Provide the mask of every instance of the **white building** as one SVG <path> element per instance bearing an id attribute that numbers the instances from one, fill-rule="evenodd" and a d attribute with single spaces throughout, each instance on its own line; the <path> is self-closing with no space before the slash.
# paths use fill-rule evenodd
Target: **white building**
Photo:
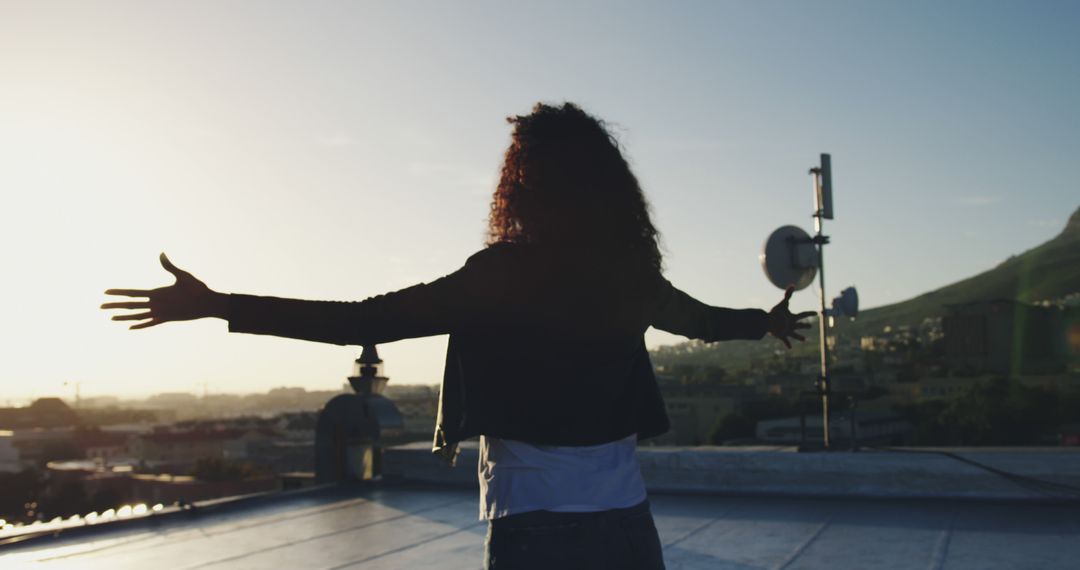
<path id="1" fill-rule="evenodd" d="M 855 432 L 860 443 L 892 443 L 913 430 L 913 426 L 906 420 L 890 412 L 859 410 L 855 416 Z M 796 444 L 801 441 L 802 427 L 800 416 L 759 421 L 756 427 L 756 439 L 777 444 Z M 851 418 L 846 411 L 830 416 L 830 429 L 832 440 L 844 444 L 851 442 Z M 807 415 L 805 419 L 807 440 L 811 442 L 821 442 L 823 433 L 823 421 L 821 415 Z"/>
<path id="2" fill-rule="evenodd" d="M 21 471 L 22 467 L 19 450 L 14 446 L 14 432 L 0 429 L 0 472 L 8 473 Z"/>

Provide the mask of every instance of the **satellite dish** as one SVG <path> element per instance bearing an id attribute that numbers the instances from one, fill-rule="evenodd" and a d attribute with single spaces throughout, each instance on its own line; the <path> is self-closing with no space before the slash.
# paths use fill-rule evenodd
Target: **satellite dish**
<path id="1" fill-rule="evenodd" d="M 793 284 L 796 290 L 804 289 L 813 282 L 817 272 L 817 253 L 811 237 L 799 227 L 788 225 L 775 230 L 766 241 L 763 252 L 760 257 L 763 268 L 770 282 L 779 288 L 784 289 Z"/>
<path id="2" fill-rule="evenodd" d="M 840 295 L 832 300 L 832 308 L 825 312 L 831 316 L 847 316 L 853 319 L 857 316 L 858 310 L 858 296 L 855 287 L 849 287 L 841 291 Z"/>

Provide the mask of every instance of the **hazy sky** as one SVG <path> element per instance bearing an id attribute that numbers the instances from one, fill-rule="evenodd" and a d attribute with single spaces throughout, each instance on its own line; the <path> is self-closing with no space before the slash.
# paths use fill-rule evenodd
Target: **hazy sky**
<path id="1" fill-rule="evenodd" d="M 779 224 L 812 226 L 809 169 L 822 151 L 834 155 L 836 220 L 827 224 L 829 295 L 856 283 L 865 308 L 899 301 L 983 270 L 1056 234 L 1080 202 L 1076 170 L 1080 147 L 1080 3 L 1073 2 L 267 2 L 64 2 L 0 0 L 0 298 L 4 299 L 0 402 L 44 395 L 72 395 L 63 382 L 81 382 L 83 394 L 143 394 L 165 390 L 239 392 L 289 385 L 318 389 L 340 387 L 360 349 L 227 333 L 223 321 L 173 324 L 132 332 L 97 309 L 109 287 L 152 287 L 172 282 L 155 260 L 161 251 L 220 291 L 327 299 L 358 299 L 445 275 L 482 245 L 489 198 L 509 132 L 504 116 L 527 112 L 535 101 L 574 101 L 614 124 L 652 204 L 667 248 L 668 278 L 703 301 L 726 306 L 770 306 L 781 295 L 764 278 L 757 258 L 764 238 Z M 380 346 L 392 382 L 435 383 L 441 379 L 445 336 Z M 795 296 L 795 308 L 812 309 L 817 299 L 811 288 Z M 653 331 L 650 345 L 682 340 Z"/>

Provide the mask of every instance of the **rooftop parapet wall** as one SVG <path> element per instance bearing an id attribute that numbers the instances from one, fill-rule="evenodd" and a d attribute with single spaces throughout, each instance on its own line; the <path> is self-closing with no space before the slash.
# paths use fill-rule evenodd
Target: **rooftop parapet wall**
<path id="1" fill-rule="evenodd" d="M 1039 500 L 1069 498 L 1080 501 L 1080 448 L 987 448 L 913 449 L 908 452 L 877 451 L 800 453 L 791 448 L 777 447 L 732 448 L 714 447 L 642 447 L 637 454 L 649 491 L 656 493 L 765 494 L 800 496 L 837 496 L 891 498 L 909 497 L 970 499 Z M 384 450 L 384 473 L 388 478 L 476 487 L 476 445 L 464 445 L 456 468 L 450 469 L 431 453 L 427 443 L 413 443 Z M 948 452 L 1010 474 L 1073 487 L 1071 494 L 1029 483 L 1019 484 L 999 475 L 934 451 Z"/>
<path id="2" fill-rule="evenodd" d="M 813 496 L 892 497 L 917 497 L 979 499 L 1045 499 L 1066 496 L 1061 493 L 1040 490 L 1032 483 L 1021 485 L 1001 475 L 932 451 L 944 451 L 1011 474 L 1076 487 L 1072 497 L 1080 500 L 1080 450 L 988 449 L 925 449 L 891 452 L 880 451 L 800 453 L 790 449 L 768 449 L 736 450 L 725 448 L 645 448 L 638 454 L 649 490 L 655 492 L 710 492 L 743 494 L 758 493 Z"/>

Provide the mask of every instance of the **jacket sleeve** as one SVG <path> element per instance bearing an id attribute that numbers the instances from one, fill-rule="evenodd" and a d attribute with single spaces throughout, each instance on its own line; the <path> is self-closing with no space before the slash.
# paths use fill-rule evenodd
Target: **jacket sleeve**
<path id="1" fill-rule="evenodd" d="M 391 342 L 396 340 L 449 333 L 471 307 L 466 267 L 430 283 L 417 285 L 357 302 L 314 301 L 236 294 L 229 295 L 228 306 L 229 331 L 277 336 L 342 345 L 361 345 Z"/>
<path id="2" fill-rule="evenodd" d="M 652 318 L 650 324 L 659 329 L 676 334 L 709 342 L 738 339 L 759 340 L 766 335 L 768 324 L 766 311 L 759 309 L 734 309 L 711 306 L 701 302 L 675 287 L 665 278 L 659 277 L 654 298 Z"/>

